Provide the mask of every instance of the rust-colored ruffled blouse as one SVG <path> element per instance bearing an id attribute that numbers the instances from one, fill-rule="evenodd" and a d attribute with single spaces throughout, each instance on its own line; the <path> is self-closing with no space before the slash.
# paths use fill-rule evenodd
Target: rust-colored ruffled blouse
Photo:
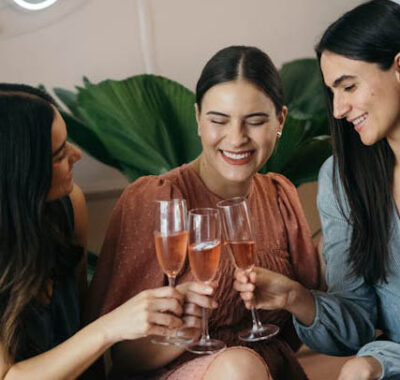
<path id="1" fill-rule="evenodd" d="M 201 207 L 215 207 L 220 198 L 209 191 L 198 175 L 190 165 L 184 165 L 163 175 L 142 177 L 133 183 L 124 191 L 113 212 L 88 299 L 89 321 L 115 308 L 128 299 L 143 290 L 166 285 L 164 276 L 157 261 L 154 247 L 153 234 L 154 223 L 153 219 L 154 207 L 153 200 L 166 200 L 174 198 L 183 198 L 187 200 L 189 209 Z M 281 175 L 270 173 L 266 175 L 254 174 L 248 200 L 253 220 L 256 249 L 256 264 L 295 279 L 308 288 L 317 288 L 319 284 L 319 269 L 318 256 L 295 188 L 291 182 Z M 243 345 L 237 338 L 238 331 L 251 325 L 251 313 L 246 309 L 237 292 L 232 289 L 234 268 L 227 253 L 222 251 L 219 273 L 219 283 L 216 296 L 219 306 L 210 316 L 209 324 L 211 337 L 226 341 L 228 346 Z M 260 319 L 264 322 L 278 324 L 281 329 L 280 335 L 270 341 L 247 344 L 247 346 L 257 351 L 265 360 L 273 377 L 279 379 L 300 379 L 307 378 L 293 355 L 300 343 L 294 331 L 290 314 L 285 311 L 259 311 Z M 168 365 L 164 371 L 173 369 L 196 356 L 189 353 L 185 353 Z M 194 280 L 187 264 L 178 279 L 176 283 Z M 158 375 L 153 373 L 149 377 Z"/>

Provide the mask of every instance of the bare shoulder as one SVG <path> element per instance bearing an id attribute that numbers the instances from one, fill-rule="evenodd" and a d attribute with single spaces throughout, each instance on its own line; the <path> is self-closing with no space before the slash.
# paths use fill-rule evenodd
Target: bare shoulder
<path id="1" fill-rule="evenodd" d="M 78 243 L 84 247 L 86 247 L 87 238 L 88 222 L 88 215 L 86 202 L 85 197 L 82 191 L 78 185 L 74 184 L 73 189 L 69 196 L 73 205 L 75 233 Z"/>

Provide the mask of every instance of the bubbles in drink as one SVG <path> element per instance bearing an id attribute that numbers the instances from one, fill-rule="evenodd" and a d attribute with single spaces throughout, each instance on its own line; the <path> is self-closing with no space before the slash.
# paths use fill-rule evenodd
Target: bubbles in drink
<path id="1" fill-rule="evenodd" d="M 189 246 L 189 258 L 191 269 L 194 275 L 198 281 L 206 282 L 211 280 L 215 277 L 218 267 L 220 259 L 221 245 L 219 240 L 214 240 L 205 242 L 194 243 Z"/>

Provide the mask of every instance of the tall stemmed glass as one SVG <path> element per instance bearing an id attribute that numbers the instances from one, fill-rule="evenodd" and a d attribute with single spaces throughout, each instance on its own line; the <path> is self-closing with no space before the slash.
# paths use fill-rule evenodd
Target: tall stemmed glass
<path id="1" fill-rule="evenodd" d="M 250 210 L 245 198 L 241 197 L 234 198 L 218 202 L 217 206 L 220 210 L 225 238 L 226 246 L 236 268 L 238 268 L 248 273 L 252 270 L 255 264 L 255 243 L 252 230 Z M 272 324 L 262 324 L 260 320 L 256 309 L 252 306 L 251 310 L 253 323 L 252 327 L 239 333 L 239 339 L 247 342 L 251 342 L 268 339 L 276 335 L 279 331 L 279 327 Z"/>
<path id="2" fill-rule="evenodd" d="M 187 220 L 187 208 L 185 199 L 174 199 L 166 201 L 155 201 L 156 208 L 155 217 L 154 235 L 156 255 L 160 266 L 168 278 L 169 286 L 174 287 L 176 277 L 181 270 L 185 261 L 186 256 L 188 239 Z M 184 339 L 184 337 L 159 336 L 152 338 L 152 343 L 167 345 L 185 345 L 193 341 L 190 339 Z"/>
<path id="3" fill-rule="evenodd" d="M 191 270 L 196 280 L 207 284 L 213 280 L 217 272 L 220 260 L 221 246 L 221 230 L 219 213 L 217 209 L 207 208 L 192 209 L 189 213 L 189 259 Z M 211 354 L 219 351 L 225 348 L 226 344 L 222 341 L 210 338 L 208 327 L 208 309 L 202 308 L 202 334 L 199 341 L 187 347 L 188 351 L 198 354 Z"/>

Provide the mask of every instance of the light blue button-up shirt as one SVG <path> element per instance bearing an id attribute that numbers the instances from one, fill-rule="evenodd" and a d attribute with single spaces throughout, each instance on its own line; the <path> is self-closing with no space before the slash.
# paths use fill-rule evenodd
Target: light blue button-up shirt
<path id="1" fill-rule="evenodd" d="M 357 277 L 350 274 L 350 266 L 347 260 L 351 238 L 352 228 L 342 213 L 335 195 L 332 184 L 333 160 L 331 156 L 324 164 L 319 174 L 318 205 L 321 220 L 324 242 L 324 256 L 327 264 L 326 279 L 328 288 L 327 292 L 313 291 L 316 302 L 316 317 L 311 326 L 304 326 L 298 321 L 294 319 L 295 326 L 301 340 L 314 350 L 331 355 L 342 355 L 373 356 L 381 363 L 383 370 L 382 379 L 400 379 L 400 219 L 394 205 L 392 232 L 389 244 L 389 257 L 387 283 L 379 283 L 373 286 L 367 285 L 362 277 Z M 344 193 L 343 188 L 339 185 L 339 195 L 342 202 L 344 215 L 349 216 L 349 210 Z M 381 329 L 390 340 L 374 341 L 376 328 Z"/>

